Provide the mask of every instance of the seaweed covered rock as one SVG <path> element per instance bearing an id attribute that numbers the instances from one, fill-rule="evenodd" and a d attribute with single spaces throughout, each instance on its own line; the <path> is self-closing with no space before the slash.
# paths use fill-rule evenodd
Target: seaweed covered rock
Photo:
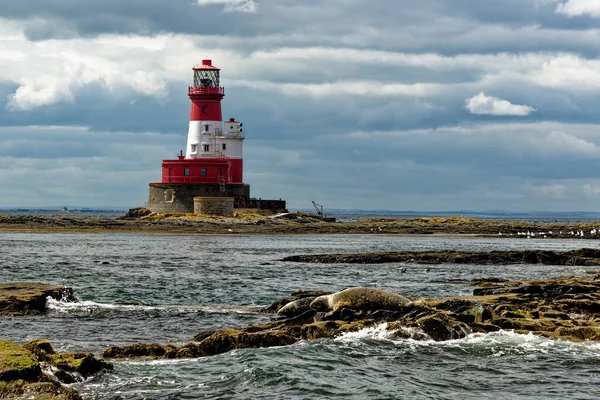
<path id="1" fill-rule="evenodd" d="M 77 301 L 73 294 L 73 289 L 69 287 L 47 284 L 31 282 L 13 282 L 11 283 L 4 283 L 0 284 L 0 315 L 37 315 L 45 313 L 46 309 L 46 301 L 48 297 L 58 300 L 75 302 Z"/>
<path id="2" fill-rule="evenodd" d="M 103 360 L 97 358 L 91 353 L 59 353 L 55 352 L 50 343 L 46 340 L 34 340 L 25 344 L 23 347 L 30 351 L 39 361 L 51 366 L 57 376 L 69 377 L 70 382 L 61 381 L 64 383 L 70 383 L 84 379 L 102 371 L 113 369 L 113 365 Z"/>
<path id="3" fill-rule="evenodd" d="M 32 353 L 22 346 L 9 341 L 2 340 L 0 343 L 0 381 L 11 381 L 15 380 L 32 381 L 38 381 L 42 374 L 39 362 Z"/>
<path id="4" fill-rule="evenodd" d="M 563 278 L 514 282 L 492 278 L 475 282 L 481 289 L 477 288 L 474 295 L 438 299 L 412 298 L 371 288 L 353 288 L 316 297 L 314 292 L 296 292 L 291 296 L 274 303 L 269 309 L 279 311 L 278 317 L 268 323 L 239 328 L 223 328 L 199 333 L 192 343 L 179 347 L 155 344 L 139 344 L 107 349 L 103 355 L 112 358 L 135 357 L 168 358 L 184 358 L 209 356 L 237 349 L 288 345 L 300 341 L 335 337 L 347 333 L 385 323 L 386 329 L 395 331 L 399 337 L 409 337 L 413 339 L 443 341 L 463 338 L 472 333 L 487 333 L 502 330 L 512 330 L 518 333 L 532 333 L 548 338 L 578 341 L 589 340 L 600 341 L 600 281 L 593 278 Z M 293 312 L 286 312 L 285 307 L 294 308 Z"/>
<path id="5" fill-rule="evenodd" d="M 9 341 L 0 341 L 0 398 L 24 398 L 47 399 L 77 400 L 82 398 L 77 391 L 64 385 L 80 381 L 100 371 L 112 369 L 112 364 L 96 358 L 91 353 L 56 353 L 47 340 L 35 340 L 22 346 Z"/>

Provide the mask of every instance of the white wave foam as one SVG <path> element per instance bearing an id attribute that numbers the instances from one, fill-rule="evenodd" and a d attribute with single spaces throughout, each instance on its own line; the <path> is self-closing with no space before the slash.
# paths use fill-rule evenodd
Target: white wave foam
<path id="1" fill-rule="evenodd" d="M 182 306 L 148 306 L 128 304 L 103 303 L 91 301 L 67 302 L 61 301 L 48 297 L 46 303 L 46 307 L 53 312 L 60 313 L 90 313 L 107 311 L 126 312 L 144 311 L 149 312 L 185 312 L 192 313 L 196 312 L 222 314 L 255 314 L 254 309 L 226 306 L 208 306 L 204 305 L 192 306 L 180 305 Z"/>
<path id="2" fill-rule="evenodd" d="M 388 323 L 384 323 L 371 327 L 362 329 L 358 331 L 344 333 L 334 339 L 335 340 L 345 342 L 354 342 L 366 339 L 388 341 L 394 342 L 401 338 L 405 340 L 431 340 L 431 338 L 418 328 L 408 327 L 402 327 L 398 329 L 388 329 L 389 327 Z"/>
<path id="3" fill-rule="evenodd" d="M 348 343 L 356 343 L 371 340 L 388 342 L 397 346 L 424 347 L 434 346 L 443 349 L 450 349 L 455 348 L 468 353 L 500 357 L 511 355 L 521 355 L 525 357 L 535 357 L 545 354 L 577 354 L 600 358 L 600 343 L 594 342 L 575 342 L 560 340 L 554 340 L 535 335 L 531 333 L 523 334 L 503 330 L 487 333 L 473 333 L 463 338 L 445 341 L 435 341 L 418 328 L 402 328 L 390 330 L 388 323 L 383 323 L 376 326 L 342 334 L 333 340 Z"/>

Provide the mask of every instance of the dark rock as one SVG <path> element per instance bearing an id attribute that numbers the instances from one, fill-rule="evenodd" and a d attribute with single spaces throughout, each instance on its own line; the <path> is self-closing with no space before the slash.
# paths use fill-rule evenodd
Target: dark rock
<path id="1" fill-rule="evenodd" d="M 138 343 L 127 346 L 113 346 L 103 352 L 102 356 L 106 358 L 118 358 L 141 357 L 161 357 L 168 353 L 170 350 L 174 350 L 174 346 L 164 346 L 156 343 L 150 344 Z"/>
<path id="2" fill-rule="evenodd" d="M 600 265 L 600 258 L 596 249 L 580 249 L 571 251 L 559 252 L 543 250 L 533 250 L 515 251 L 517 250 L 482 252 L 466 252 L 451 250 L 416 252 L 401 251 L 395 252 L 377 252 L 357 254 L 316 254 L 296 255 L 285 257 L 280 261 L 295 262 L 332 263 L 349 263 L 372 264 L 381 263 L 414 262 L 426 264 L 439 264 L 443 263 L 462 264 L 535 264 L 558 265 Z"/>
<path id="3" fill-rule="evenodd" d="M 146 208 L 142 207 L 139 207 L 135 208 L 129 209 L 125 216 L 118 218 L 121 219 L 138 219 L 148 215 L 152 214 L 152 211 Z"/>
<path id="4" fill-rule="evenodd" d="M 56 300 L 75 302 L 77 301 L 73 294 L 73 289 L 69 287 L 39 283 L 29 282 L 13 282 L 0 284 L 0 315 L 37 315 L 45 313 L 46 309 L 46 298 L 50 297 Z"/>
<path id="5" fill-rule="evenodd" d="M 67 372 L 70 377 L 73 372 L 80 374 L 83 378 L 87 378 L 99 372 L 113 369 L 113 365 L 103 360 L 98 359 L 91 353 L 56 353 L 49 342 L 46 340 L 34 340 L 25 344 L 23 347 L 29 350 L 39 361 L 43 361 L 55 367 L 60 371 Z M 70 382 L 63 382 L 64 383 L 72 383 Z"/>
<path id="6" fill-rule="evenodd" d="M 438 314 L 427 316 L 416 321 L 417 325 L 428 335 L 434 340 L 438 341 L 442 341 L 461 338 L 466 336 L 457 323 L 450 320 L 445 314 Z"/>

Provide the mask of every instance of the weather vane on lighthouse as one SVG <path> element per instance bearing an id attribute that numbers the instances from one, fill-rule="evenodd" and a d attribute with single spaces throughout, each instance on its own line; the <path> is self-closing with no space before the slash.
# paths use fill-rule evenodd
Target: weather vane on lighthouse
<path id="1" fill-rule="evenodd" d="M 224 88 L 220 86 L 220 69 L 212 65 L 212 60 L 204 59 L 202 64 L 193 68 L 193 86 L 188 87 L 188 93 L 191 103 L 190 118 L 185 155 L 181 152 L 176 160 L 162 160 L 162 181 L 149 183 L 149 197 L 147 208 L 154 212 L 167 212 L 204 213 L 208 210 L 227 210 L 218 214 L 233 214 L 233 208 L 268 210 L 285 210 L 285 200 L 250 200 L 250 186 L 243 183 L 243 134 L 242 123 L 231 118 L 223 124 L 221 105 L 224 94 Z"/>

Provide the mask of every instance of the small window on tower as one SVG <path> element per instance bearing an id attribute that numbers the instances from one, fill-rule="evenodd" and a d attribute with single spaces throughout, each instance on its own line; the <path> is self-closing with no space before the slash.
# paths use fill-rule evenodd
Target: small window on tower
<path id="1" fill-rule="evenodd" d="M 204 132 L 209 132 L 210 125 L 206 124 L 205 126 L 204 124 Z"/>
<path id="2" fill-rule="evenodd" d="M 206 168 L 202 168 L 201 171 L 201 176 L 206 176 L 207 172 Z"/>
<path id="3" fill-rule="evenodd" d="M 196 144 L 192 144 L 191 147 L 191 153 L 196 153 L 197 151 L 197 146 Z"/>
<path id="4" fill-rule="evenodd" d="M 206 105 L 202 105 L 202 113 L 205 113 L 203 114 L 207 113 L 207 107 Z"/>
<path id="5" fill-rule="evenodd" d="M 210 145 L 206 144 L 204 144 L 203 147 L 203 151 L 205 152 L 209 152 L 210 150 Z"/>
<path id="6" fill-rule="evenodd" d="M 222 146 L 222 150 L 226 150 L 226 143 L 223 143 Z"/>
<path id="7" fill-rule="evenodd" d="M 170 203 L 174 202 L 173 189 L 168 189 L 164 191 L 165 202 Z"/>
<path id="8" fill-rule="evenodd" d="M 184 168 L 184 176 L 189 176 L 190 174 L 189 168 Z"/>

